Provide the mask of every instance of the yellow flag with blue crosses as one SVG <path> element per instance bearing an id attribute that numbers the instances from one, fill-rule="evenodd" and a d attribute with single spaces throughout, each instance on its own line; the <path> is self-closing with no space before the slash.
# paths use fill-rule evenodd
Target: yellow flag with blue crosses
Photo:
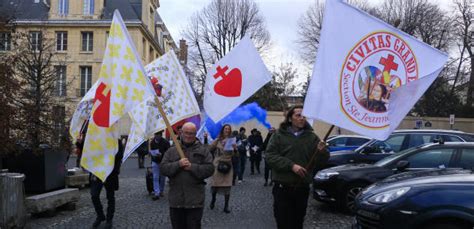
<path id="1" fill-rule="evenodd" d="M 200 110 L 189 81 L 173 50 L 172 50 L 145 66 L 146 74 L 149 78 L 159 99 L 169 121 L 172 125 L 184 119 L 200 114 Z M 149 137 L 153 136 L 154 133 L 166 128 L 163 118 L 157 108 L 155 97 L 149 97 L 146 99 L 130 112 L 130 116 L 132 120 L 132 125 L 129 137 L 129 144 L 126 146 L 123 159 L 124 160 Z M 144 96 L 138 95 L 134 96 L 144 98 Z"/>
<path id="2" fill-rule="evenodd" d="M 129 118 L 128 113 L 145 99 L 154 95 L 154 91 L 151 83 L 144 75 L 145 70 L 140 58 L 118 10 L 115 10 L 100 71 L 91 114 L 84 144 L 82 160 L 81 165 L 104 182 L 112 171 L 114 166 L 114 158 L 118 150 L 118 138 L 120 137 L 118 133 L 118 120 L 122 118 Z"/>

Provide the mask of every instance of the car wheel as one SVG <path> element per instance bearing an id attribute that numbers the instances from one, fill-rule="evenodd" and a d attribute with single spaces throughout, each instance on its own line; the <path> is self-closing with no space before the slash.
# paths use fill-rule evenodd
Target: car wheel
<path id="1" fill-rule="evenodd" d="M 342 209 L 350 213 L 354 213 L 355 211 L 355 200 L 357 195 L 361 192 L 363 188 L 367 186 L 366 184 L 358 183 L 357 184 L 353 184 L 348 186 L 343 193 L 341 205 Z"/>

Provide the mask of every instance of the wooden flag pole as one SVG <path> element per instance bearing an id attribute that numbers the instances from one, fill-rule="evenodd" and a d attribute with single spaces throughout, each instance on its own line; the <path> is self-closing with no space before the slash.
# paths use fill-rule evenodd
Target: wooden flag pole
<path id="1" fill-rule="evenodd" d="M 155 101 L 158 109 L 163 119 L 173 141 L 175 146 L 176 146 L 178 153 L 181 159 L 185 158 L 184 152 L 182 148 L 181 149 L 181 145 L 178 141 L 173 129 L 172 128 L 170 123 L 163 109 L 158 97 L 155 94 Z"/>
<path id="2" fill-rule="evenodd" d="M 311 157 L 309 162 L 305 168 L 308 172 L 310 170 L 313 165 L 313 163 L 317 153 L 317 148 L 319 143 L 318 144 L 317 142 L 315 151 L 312 156 L 313 157 Z M 335 125 L 332 125 L 329 129 L 325 136 L 324 135 L 323 141 L 326 142 L 326 141 L 333 129 L 334 129 Z"/>
<path id="3" fill-rule="evenodd" d="M 328 131 L 323 139 L 324 142 L 326 142 L 326 141 L 333 129 L 334 129 L 335 125 L 332 125 Z"/>

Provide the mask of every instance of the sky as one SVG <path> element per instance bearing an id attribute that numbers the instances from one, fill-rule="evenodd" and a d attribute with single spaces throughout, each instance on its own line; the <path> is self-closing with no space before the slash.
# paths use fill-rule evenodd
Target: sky
<path id="1" fill-rule="evenodd" d="M 272 46 L 270 52 L 264 59 L 264 61 L 270 71 L 281 63 L 292 62 L 297 66 L 301 82 L 310 72 L 310 67 L 305 65 L 300 58 L 298 53 L 299 47 L 296 43 L 297 37 L 297 22 L 300 17 L 312 3 L 312 0 L 256 0 L 264 19 L 271 38 Z M 174 40 L 177 41 L 183 37 L 182 32 L 188 23 L 191 15 L 201 9 L 208 4 L 211 0 L 160 0 L 160 5 L 158 11 Z"/>
<path id="2" fill-rule="evenodd" d="M 271 37 L 272 46 L 268 55 L 263 59 L 269 70 L 271 71 L 282 63 L 292 62 L 297 67 L 299 76 L 298 81 L 303 82 L 308 74 L 312 72 L 312 66 L 308 66 L 300 57 L 299 52 L 301 48 L 296 42 L 298 38 L 297 29 L 297 22 L 315 0 L 255 0 L 259 6 L 261 12 L 265 20 L 266 25 Z M 191 15 L 206 6 L 211 0 L 160 0 L 160 6 L 157 10 L 171 34 L 175 42 L 182 38 L 182 32 L 188 23 Z M 442 8 L 447 9 L 449 4 L 450 0 L 430 0 L 441 5 Z M 367 0 L 374 5 L 381 2 L 381 0 Z"/>

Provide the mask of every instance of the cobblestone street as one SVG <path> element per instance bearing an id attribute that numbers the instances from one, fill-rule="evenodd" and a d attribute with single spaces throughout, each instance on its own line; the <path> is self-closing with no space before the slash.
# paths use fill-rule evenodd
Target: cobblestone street
<path id="1" fill-rule="evenodd" d="M 204 211 L 203 228 L 277 228 L 273 217 L 271 187 L 263 187 L 263 175 L 248 175 L 248 170 L 243 183 L 233 187 L 231 191 L 231 213 L 226 215 L 223 211 L 224 203 L 224 197 L 218 195 L 215 210 L 210 210 L 207 206 Z M 120 188 L 116 193 L 116 211 L 114 219 L 114 228 L 171 228 L 170 223 L 167 196 L 156 201 L 152 201 L 146 190 L 144 169 L 138 169 L 136 158 L 130 158 L 124 163 L 120 176 Z M 25 228 L 90 228 L 95 218 L 95 213 L 90 199 L 89 188 L 80 190 L 80 198 L 75 211 L 58 211 L 57 215 L 49 218 L 41 217 L 30 217 Z M 335 228 L 339 229 L 350 228 L 352 217 L 339 213 L 324 205 L 315 201 L 310 197 L 305 223 L 305 228 Z M 210 192 L 207 187 L 206 205 L 210 202 Z M 106 202 L 104 190 L 102 196 L 102 203 Z M 70 158 L 71 167 L 76 158 Z"/>

